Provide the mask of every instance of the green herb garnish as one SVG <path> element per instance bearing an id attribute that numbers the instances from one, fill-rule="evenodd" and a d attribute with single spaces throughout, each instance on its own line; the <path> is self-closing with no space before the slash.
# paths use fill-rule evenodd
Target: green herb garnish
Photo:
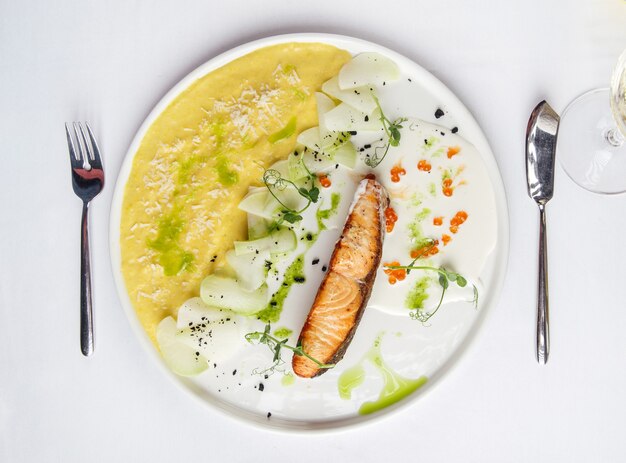
<path id="1" fill-rule="evenodd" d="M 437 306 L 431 313 L 418 308 L 410 313 L 410 317 L 423 323 L 426 323 L 438 311 L 442 304 L 444 296 L 451 283 L 453 283 L 462 288 L 467 286 L 467 280 L 461 275 L 455 272 L 450 271 L 442 267 L 422 266 L 418 266 L 414 265 L 417 259 L 421 258 L 421 254 L 409 264 L 404 266 L 398 265 L 385 265 L 386 268 L 392 269 L 405 269 L 408 275 L 411 270 L 423 270 L 437 272 L 439 275 L 438 282 L 442 289 L 442 292 Z M 474 297 L 472 302 L 477 308 L 478 300 L 478 288 L 473 284 Z"/>
<path id="2" fill-rule="evenodd" d="M 247 333 L 244 338 L 251 344 L 265 344 L 273 353 L 273 364 L 265 370 L 254 372 L 258 374 L 273 374 L 277 367 L 278 367 L 285 363 L 282 359 L 281 352 L 283 348 L 290 350 L 296 355 L 303 356 L 314 362 L 319 368 L 326 369 L 333 368 L 335 364 L 326 364 L 309 355 L 303 350 L 301 344 L 295 347 L 287 344 L 287 338 L 283 339 L 279 339 L 270 334 L 271 329 L 271 325 L 267 324 L 263 332 L 258 331 Z"/>
<path id="3" fill-rule="evenodd" d="M 387 143 L 383 146 L 379 146 L 375 148 L 373 156 L 366 158 L 365 163 L 370 167 L 375 168 L 384 160 L 391 146 L 395 147 L 399 145 L 401 138 L 401 133 L 400 131 L 403 127 L 402 123 L 407 121 L 407 118 L 398 118 L 393 121 L 386 117 L 384 113 L 377 97 L 372 94 L 372 96 L 380 113 L 380 117 L 379 118 L 383 126 L 383 128 L 387 137 Z M 379 155 L 379 151 L 382 151 L 382 155 Z"/>
<path id="4" fill-rule="evenodd" d="M 315 185 L 316 176 L 310 172 L 302 160 L 302 164 L 307 172 L 306 181 L 310 181 L 310 187 L 298 187 L 295 183 L 290 180 L 283 178 L 280 172 L 274 169 L 269 169 L 265 171 L 262 178 L 265 185 L 276 200 L 282 207 L 281 216 L 272 228 L 276 228 L 286 221 L 292 224 L 302 220 L 302 213 L 309 207 L 311 203 L 317 203 L 320 191 Z M 296 189 L 299 194 L 307 200 L 307 204 L 302 208 L 298 210 L 291 208 L 285 204 L 279 199 L 274 190 L 281 191 L 291 186 Z"/>

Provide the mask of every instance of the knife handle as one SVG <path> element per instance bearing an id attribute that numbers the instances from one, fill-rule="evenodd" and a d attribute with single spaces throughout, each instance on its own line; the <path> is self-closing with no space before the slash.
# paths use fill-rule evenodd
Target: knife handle
<path id="1" fill-rule="evenodd" d="M 537 308 L 537 316 L 536 351 L 537 361 L 541 364 L 546 364 L 548 360 L 550 344 L 549 341 L 549 308 L 548 285 L 547 235 L 546 217 L 544 204 L 539 204 L 540 216 L 539 245 L 538 295 Z"/>

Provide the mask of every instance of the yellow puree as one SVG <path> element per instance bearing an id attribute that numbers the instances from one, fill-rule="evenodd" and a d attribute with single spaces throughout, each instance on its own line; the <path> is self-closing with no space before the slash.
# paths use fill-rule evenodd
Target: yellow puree
<path id="1" fill-rule="evenodd" d="M 276 161 L 285 158 L 294 149 L 297 132 L 318 124 L 314 94 L 325 81 L 337 74 L 342 65 L 351 58 L 348 53 L 331 46 L 314 43 L 288 43 L 261 49 L 233 61 L 194 82 L 161 113 L 148 130 L 134 158 L 132 170 L 125 190 L 120 233 L 123 273 L 129 295 L 143 327 L 154 343 L 156 326 L 166 315 L 175 315 L 178 308 L 186 299 L 198 295 L 201 280 L 213 271 L 235 240 L 246 239 L 246 215 L 236 207 L 251 185 L 258 185 L 264 169 Z"/>

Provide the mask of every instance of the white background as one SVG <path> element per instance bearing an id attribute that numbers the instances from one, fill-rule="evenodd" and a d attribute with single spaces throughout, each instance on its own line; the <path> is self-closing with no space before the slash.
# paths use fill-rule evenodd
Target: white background
<path id="1" fill-rule="evenodd" d="M 526 195 L 524 164 L 524 134 L 530 110 L 545 97 L 558 112 L 583 91 L 608 84 L 612 65 L 626 44 L 626 3 L 621 0 L 499 0 L 345 1 L 107 1 L 0 1 L 0 393 L 0 462 L 221 461 L 337 461 L 614 462 L 626 460 L 626 248 L 624 239 L 626 196 L 600 197 L 578 188 L 557 168 L 555 198 L 548 208 L 551 291 L 552 356 L 547 367 L 538 366 L 533 356 L 537 235 L 537 208 Z M 491 144 L 503 175 L 510 210 L 511 250 L 508 272 L 501 298 L 469 352 L 447 378 L 422 400 L 381 422 L 329 435 L 284 435 L 247 426 L 210 410 L 179 390 L 148 357 L 132 333 L 115 293 L 108 253 L 108 214 L 114 183 L 126 149 L 145 116 L 165 92 L 196 66 L 233 46 L 268 35 L 303 31 L 339 33 L 374 41 L 408 56 L 435 74 L 461 98 L 477 118 Z M 95 355 L 87 360 L 79 352 L 79 201 L 72 192 L 63 121 L 89 120 L 106 156 L 107 189 L 93 203 L 92 228 L 97 343 Z"/>

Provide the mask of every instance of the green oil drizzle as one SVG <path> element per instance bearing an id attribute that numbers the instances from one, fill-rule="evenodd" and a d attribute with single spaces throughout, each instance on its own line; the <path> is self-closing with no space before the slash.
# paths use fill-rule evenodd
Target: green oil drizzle
<path id="1" fill-rule="evenodd" d="M 224 156 L 220 156 L 217 161 L 216 168 L 218 176 L 220 183 L 224 186 L 232 186 L 238 182 L 238 175 L 235 171 L 231 170 L 229 164 L 228 159 Z"/>
<path id="2" fill-rule="evenodd" d="M 257 314 L 257 318 L 262 321 L 268 323 L 274 323 L 278 321 L 283 308 L 284 302 L 289 293 L 291 288 L 294 283 L 301 284 L 305 282 L 304 269 L 304 255 L 301 253 L 287 269 L 284 276 L 284 279 L 279 289 L 272 295 L 271 299 L 266 308 Z"/>
<path id="3" fill-rule="evenodd" d="M 178 214 L 176 209 L 167 215 L 161 218 L 158 224 L 157 235 L 156 239 L 149 241 L 148 246 L 158 252 L 158 262 L 163 267 L 165 276 L 172 276 L 191 267 L 194 258 L 193 254 L 182 249 L 178 243 L 178 239 L 184 228 L 184 223 Z"/>
<path id="4" fill-rule="evenodd" d="M 297 120 L 295 116 L 290 119 L 285 127 L 278 131 L 272 134 L 268 137 L 268 141 L 273 144 L 285 139 L 289 138 L 295 134 L 297 124 Z"/>
<path id="5" fill-rule="evenodd" d="M 188 183 L 193 173 L 204 164 L 208 161 L 208 157 L 204 155 L 191 155 L 180 163 L 178 168 L 177 177 L 177 183 L 180 185 L 184 185 Z"/>
<path id="6" fill-rule="evenodd" d="M 327 228 L 323 221 L 328 219 L 332 216 L 336 214 L 340 201 L 341 197 L 339 193 L 335 192 L 331 194 L 331 205 L 329 209 L 322 210 L 320 207 L 317 211 L 316 215 L 318 226 L 320 231 L 324 230 Z"/>
<path id="7" fill-rule="evenodd" d="M 359 409 L 359 414 L 364 415 L 374 413 L 399 401 L 406 397 L 422 386 L 427 382 L 427 377 L 422 376 L 415 380 L 406 378 L 393 371 L 384 361 L 381 354 L 380 346 L 383 332 L 375 339 L 373 347 L 366 354 L 359 364 L 347 370 L 340 376 L 338 388 L 340 397 L 344 399 L 350 399 L 352 390 L 364 382 L 365 376 L 365 371 L 361 364 L 365 360 L 369 360 L 379 372 L 383 379 L 383 387 L 377 400 L 373 401 L 364 402 Z"/>
<path id="8" fill-rule="evenodd" d="M 405 302 L 405 306 L 410 309 L 422 309 L 424 301 L 429 297 L 427 290 L 429 288 L 431 279 L 428 277 L 423 277 L 415 283 L 414 287 L 411 290 L 407 295 Z"/>
<path id="9" fill-rule="evenodd" d="M 293 374 L 289 372 L 286 372 L 281 380 L 281 382 L 282 386 L 286 386 L 285 387 L 293 385 L 295 382 L 295 378 Z"/>
<path id="10" fill-rule="evenodd" d="M 276 338 L 283 339 L 287 339 L 291 335 L 293 331 L 291 329 L 284 327 L 280 327 L 274 331 L 274 335 Z"/>
<path id="11" fill-rule="evenodd" d="M 435 197 L 437 193 L 436 188 L 436 187 L 435 183 L 431 182 L 429 185 L 429 192 L 431 196 Z"/>
<path id="12" fill-rule="evenodd" d="M 363 383 L 365 379 L 365 370 L 361 364 L 358 364 L 344 371 L 339 377 L 338 384 L 339 395 L 342 399 L 347 400 L 351 399 L 351 391 Z"/>

